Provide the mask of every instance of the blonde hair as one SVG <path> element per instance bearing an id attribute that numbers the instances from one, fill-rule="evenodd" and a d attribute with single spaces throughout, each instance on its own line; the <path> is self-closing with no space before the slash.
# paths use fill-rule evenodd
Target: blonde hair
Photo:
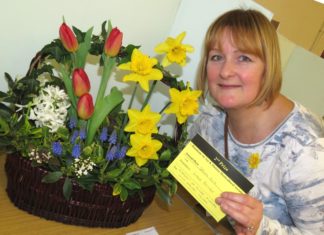
<path id="1" fill-rule="evenodd" d="M 257 96 L 250 106 L 259 105 L 266 101 L 268 106 L 270 106 L 274 99 L 279 95 L 281 87 L 282 79 L 280 52 L 277 34 L 275 29 L 268 19 L 261 13 L 255 10 L 250 10 L 236 9 L 225 13 L 215 20 L 209 27 L 205 37 L 203 52 L 198 73 L 197 87 L 203 91 L 203 98 L 205 98 L 207 90 L 206 87 L 207 74 L 206 67 L 208 60 L 209 51 L 215 47 L 219 42 L 226 29 L 230 31 L 235 46 L 241 51 L 252 54 L 259 57 L 265 64 L 264 78 L 261 84 L 260 90 Z"/>

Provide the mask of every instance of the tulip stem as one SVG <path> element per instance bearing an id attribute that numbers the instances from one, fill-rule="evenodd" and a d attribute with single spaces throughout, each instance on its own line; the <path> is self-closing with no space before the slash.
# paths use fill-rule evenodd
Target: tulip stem
<path id="1" fill-rule="evenodd" d="M 72 52 L 71 57 L 73 68 L 74 68 L 78 67 L 76 65 L 76 59 L 77 61 L 76 55 L 77 54 L 73 53 Z"/>

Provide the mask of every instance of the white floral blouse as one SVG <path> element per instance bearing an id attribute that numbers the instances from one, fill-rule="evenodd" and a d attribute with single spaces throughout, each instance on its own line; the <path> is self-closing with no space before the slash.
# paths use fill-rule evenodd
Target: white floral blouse
<path id="1" fill-rule="evenodd" d="M 261 142 L 254 144 L 242 144 L 233 137 L 229 131 L 228 141 L 229 159 L 254 185 L 249 194 L 263 202 L 264 206 L 264 214 L 259 231 L 260 234 L 324 234 L 324 122 L 308 111 L 300 104 L 295 101 L 295 107 L 285 120 L 267 137 Z M 202 106 L 201 112 L 190 128 L 190 139 L 197 133 L 203 137 L 221 153 L 224 153 L 224 125 L 225 113 L 220 109 L 210 105 Z"/>

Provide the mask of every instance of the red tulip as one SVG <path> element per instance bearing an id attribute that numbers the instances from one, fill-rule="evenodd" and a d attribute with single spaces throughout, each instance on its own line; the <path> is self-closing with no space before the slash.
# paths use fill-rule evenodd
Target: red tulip
<path id="1" fill-rule="evenodd" d="M 85 71 L 81 68 L 78 68 L 73 71 L 72 78 L 73 88 L 75 95 L 79 97 L 86 93 L 88 93 L 90 90 L 90 82 L 88 77 Z"/>
<path id="2" fill-rule="evenodd" d="M 104 51 L 106 55 L 113 57 L 117 55 L 118 54 L 122 44 L 123 33 L 116 27 L 114 28 L 113 28 L 106 40 L 104 47 Z"/>
<path id="3" fill-rule="evenodd" d="M 67 51 L 71 52 L 75 52 L 78 48 L 78 42 L 72 30 L 64 23 L 61 24 L 59 31 L 60 38 L 63 44 L 63 45 Z"/>
<path id="4" fill-rule="evenodd" d="M 85 120 L 89 119 L 92 115 L 94 111 L 94 107 L 93 100 L 91 94 L 87 93 L 85 93 L 80 97 L 78 101 L 77 108 L 78 115 L 81 119 Z"/>

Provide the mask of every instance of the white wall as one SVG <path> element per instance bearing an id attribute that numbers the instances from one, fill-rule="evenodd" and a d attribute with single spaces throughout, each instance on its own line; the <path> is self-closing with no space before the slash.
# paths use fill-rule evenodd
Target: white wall
<path id="1" fill-rule="evenodd" d="M 25 1 L 17 0 L 1 1 L 0 28 L 1 35 L 0 54 L 0 91 L 7 91 L 7 85 L 4 79 L 4 72 L 8 72 L 12 77 L 24 75 L 28 69 L 31 59 L 42 47 L 53 39 L 58 37 L 58 29 L 64 16 L 69 25 L 73 25 L 84 31 L 94 25 L 94 33 L 98 34 L 101 29 L 101 23 L 106 20 L 111 19 L 114 26 L 118 26 L 124 33 L 124 44 L 130 43 L 142 45 L 142 50 L 151 56 L 155 56 L 153 49 L 156 44 L 162 42 L 168 36 L 174 37 L 183 31 L 188 31 L 184 42 L 193 45 L 196 49 L 194 53 L 189 54 L 191 60 L 185 68 L 176 72 L 182 73 L 184 81 L 189 81 L 194 85 L 196 70 L 198 65 L 203 37 L 209 24 L 220 14 L 229 9 L 237 7 L 249 7 L 256 8 L 262 11 L 271 19 L 272 13 L 251 0 L 110 0 L 58 0 L 54 1 L 44 0 L 31 0 Z M 323 80 L 323 60 L 314 59 L 314 55 L 305 52 L 301 53 L 293 53 L 295 45 L 282 37 L 281 42 L 283 50 L 284 83 L 283 92 L 290 97 L 299 101 L 321 115 L 324 114 L 322 102 L 324 98 L 322 90 L 324 89 Z M 99 83 L 96 79 L 92 79 L 92 93 L 96 93 Z M 90 73 L 90 77 L 97 76 L 96 67 L 87 66 Z M 291 54 L 298 57 L 291 62 Z M 123 83 L 117 83 L 122 88 Z M 162 102 L 158 98 L 155 102 Z"/>
<path id="2" fill-rule="evenodd" d="M 1 34 L 0 55 L 0 90 L 7 91 L 7 86 L 3 74 L 7 72 L 14 77 L 17 75 L 24 75 L 27 71 L 31 60 L 38 50 L 53 39 L 58 37 L 58 30 L 64 16 L 67 23 L 85 31 L 94 25 L 94 34 L 99 34 L 101 30 L 101 25 L 103 21 L 111 19 L 114 26 L 118 26 L 124 33 L 124 40 L 125 44 L 132 43 L 137 45 L 141 45 L 144 52 L 149 54 L 153 54 L 153 50 L 154 46 L 166 37 L 174 20 L 175 15 L 179 6 L 180 0 L 94 0 L 57 0 L 53 1 L 47 0 L 30 0 L 26 1 L 16 0 L 1 1 L 0 6 L 1 11 L 0 18 L 0 30 Z"/>
<path id="3" fill-rule="evenodd" d="M 318 115 L 324 117 L 324 59 L 323 59 L 299 46 L 296 46 L 292 51 L 283 72 L 283 80 L 282 93 L 290 98 L 295 100 L 299 102 L 305 106 Z"/>

